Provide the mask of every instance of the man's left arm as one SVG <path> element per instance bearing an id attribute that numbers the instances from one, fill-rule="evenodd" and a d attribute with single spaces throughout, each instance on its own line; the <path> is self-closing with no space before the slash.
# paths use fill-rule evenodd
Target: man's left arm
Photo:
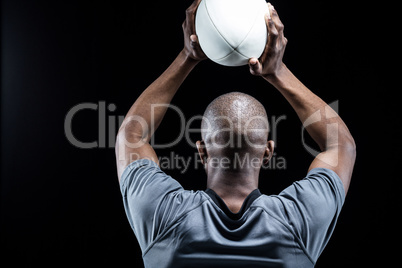
<path id="1" fill-rule="evenodd" d="M 135 160 L 146 158 L 158 163 L 158 159 L 154 150 L 149 143 L 150 139 L 161 122 L 172 99 L 180 86 L 191 71 L 200 61 L 206 58 L 199 45 L 195 31 L 195 26 L 194 22 L 196 10 L 201 0 L 195 0 L 191 6 L 186 10 L 186 19 L 183 24 L 184 42 L 184 48 L 163 74 L 158 78 L 142 93 L 129 110 L 118 132 L 116 142 L 116 156 L 118 175 L 119 181 L 124 170 L 129 164 Z"/>

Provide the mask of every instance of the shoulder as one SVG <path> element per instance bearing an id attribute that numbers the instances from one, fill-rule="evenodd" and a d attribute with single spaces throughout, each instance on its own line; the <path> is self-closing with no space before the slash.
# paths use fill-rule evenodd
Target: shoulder
<path id="1" fill-rule="evenodd" d="M 156 195 L 162 192 L 166 193 L 182 189 L 181 185 L 174 179 L 161 170 L 158 165 L 154 162 L 150 160 L 146 159 L 142 159 L 133 162 L 126 167 L 122 174 L 120 182 L 120 187 L 122 195 L 124 196 L 131 192 L 131 194 L 135 193 L 139 195 L 149 191 L 149 194 Z"/>
<path id="2" fill-rule="evenodd" d="M 332 170 L 324 168 L 314 168 L 302 179 L 293 183 L 277 195 L 263 195 L 254 201 L 253 206 L 262 208 L 268 215 L 286 224 L 295 225 L 295 221 L 302 221 L 308 215 L 318 223 L 332 218 L 334 214 L 339 214 L 344 202 L 345 196 L 344 188 L 342 182 L 337 174 Z"/>
<path id="3" fill-rule="evenodd" d="M 281 197 L 287 198 L 293 201 L 299 201 L 304 202 L 310 200 L 310 202 L 325 201 L 329 202 L 330 201 L 334 202 L 342 208 L 345 198 L 345 192 L 342 181 L 336 173 L 332 170 L 324 168 L 315 168 L 310 170 L 306 176 L 301 180 L 295 182 L 290 186 L 280 193 Z"/>

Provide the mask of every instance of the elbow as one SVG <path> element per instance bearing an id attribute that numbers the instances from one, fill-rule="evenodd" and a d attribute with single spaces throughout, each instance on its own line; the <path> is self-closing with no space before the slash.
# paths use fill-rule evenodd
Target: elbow
<path id="1" fill-rule="evenodd" d="M 119 155 L 119 149 L 123 148 L 127 148 L 134 149 L 138 148 L 145 144 L 149 141 L 145 136 L 144 138 L 142 131 L 138 130 L 138 128 L 133 128 L 132 126 L 126 125 L 125 125 L 123 121 L 122 127 L 119 130 L 116 136 L 115 149 L 116 156 L 117 155 Z"/>
<path id="2" fill-rule="evenodd" d="M 353 137 L 350 133 L 349 131 L 349 134 L 346 140 L 347 146 L 351 150 L 355 152 L 356 152 L 356 145 L 355 141 Z"/>
<path id="3" fill-rule="evenodd" d="M 132 117 L 125 118 L 122 123 L 117 134 L 117 139 L 133 141 L 147 140 L 149 136 L 149 128 L 148 124 L 144 121 L 140 120 L 137 118 L 132 119 L 135 116 L 130 116 Z"/>
<path id="4" fill-rule="evenodd" d="M 342 131 L 340 131 L 339 140 L 339 144 L 341 144 L 343 148 L 349 152 L 351 153 L 349 154 L 355 155 L 356 153 L 356 143 L 352 135 L 349 130 L 345 127 L 346 128 Z"/>
<path id="5" fill-rule="evenodd" d="M 353 138 L 352 137 L 352 142 L 350 146 L 354 156 L 355 159 L 356 157 L 356 144 Z"/>
<path id="6" fill-rule="evenodd" d="M 344 152 L 345 150 L 351 158 L 354 161 L 356 157 L 356 143 L 354 139 L 350 134 L 342 143 L 342 147 L 344 148 Z"/>
<path id="7" fill-rule="evenodd" d="M 337 137 L 335 142 L 328 144 L 327 145 L 323 151 L 336 150 L 342 153 L 342 155 L 346 156 L 352 161 L 354 161 L 356 157 L 356 143 L 354 139 L 350 133 L 348 132 L 347 134 L 343 135 Z"/>
<path id="8" fill-rule="evenodd" d="M 120 143 L 121 144 L 122 144 L 122 140 L 123 140 L 121 136 L 122 136 L 120 131 L 119 131 L 116 136 L 115 141 L 115 153 L 117 157 L 119 154 Z"/>
<path id="9" fill-rule="evenodd" d="M 146 140 L 141 133 L 137 133 L 136 131 L 132 131 L 128 129 L 124 128 L 118 131 L 116 138 L 116 149 L 117 151 L 118 147 L 124 145 L 130 147 L 134 147 L 132 146 L 137 145 L 140 143 L 144 143 L 147 141 Z"/>
<path id="10" fill-rule="evenodd" d="M 350 146 L 353 151 L 356 152 L 356 144 L 353 138 L 352 139 L 350 143 Z"/>

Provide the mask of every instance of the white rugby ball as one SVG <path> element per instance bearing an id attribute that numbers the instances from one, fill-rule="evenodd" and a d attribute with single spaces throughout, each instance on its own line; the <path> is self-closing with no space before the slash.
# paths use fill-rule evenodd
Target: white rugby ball
<path id="1" fill-rule="evenodd" d="M 269 12 L 267 4 L 264 0 L 202 0 L 198 7 L 195 19 L 196 33 L 198 37 L 200 45 L 205 54 L 213 61 L 222 65 L 229 66 L 237 66 L 246 65 L 249 59 L 253 57 L 259 58 L 263 52 L 265 47 L 268 34 L 264 16 Z"/>

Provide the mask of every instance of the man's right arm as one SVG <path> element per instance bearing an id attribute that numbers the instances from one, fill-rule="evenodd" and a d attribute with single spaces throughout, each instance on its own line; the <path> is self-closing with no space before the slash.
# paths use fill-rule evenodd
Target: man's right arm
<path id="1" fill-rule="evenodd" d="M 253 58 L 249 60 L 250 71 L 252 74 L 261 76 L 279 90 L 291 105 L 296 112 L 309 134 L 319 146 L 321 150 L 309 167 L 309 171 L 315 168 L 326 168 L 335 171 L 342 181 L 346 193 L 349 187 L 356 156 L 356 148 L 354 140 L 347 127 L 343 121 L 335 111 L 320 98 L 312 92 L 299 81 L 283 63 L 282 60 L 287 41 L 283 34 L 283 26 L 276 11 L 269 3 L 270 14 L 266 18 L 269 35 L 267 44 L 264 52 L 260 59 Z"/>

